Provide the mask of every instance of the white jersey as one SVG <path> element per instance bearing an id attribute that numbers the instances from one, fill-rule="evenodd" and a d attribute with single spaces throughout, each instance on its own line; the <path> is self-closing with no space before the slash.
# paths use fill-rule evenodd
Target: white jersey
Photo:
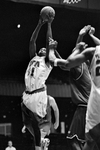
<path id="1" fill-rule="evenodd" d="M 49 75 L 52 69 L 51 65 L 48 64 L 48 67 L 45 62 L 45 58 L 43 57 L 36 56 L 30 61 L 25 74 L 25 79 L 26 91 L 30 91 L 29 92 L 33 91 L 33 94 L 27 94 L 25 91 L 23 94 L 23 102 L 28 109 L 32 111 L 32 112 L 37 114 L 41 117 L 43 118 L 46 114 L 47 102 L 47 90 L 41 91 L 43 90 L 39 91 L 38 89 L 40 89 L 44 87 L 45 87 L 45 82 Z M 34 90 L 36 90 L 39 92 L 34 92 Z"/>
<path id="2" fill-rule="evenodd" d="M 9 147 L 9 146 L 4 150 L 16 150 L 16 148 L 12 146 L 13 147 Z"/>
<path id="3" fill-rule="evenodd" d="M 86 119 L 86 132 L 87 132 L 99 123 L 100 123 L 100 46 L 97 46 L 91 63 L 90 70 L 92 82 L 92 86 L 90 95 L 87 108 Z"/>
<path id="4" fill-rule="evenodd" d="M 37 89 L 41 88 L 45 86 L 45 82 L 47 79 L 52 69 L 51 65 L 47 66 L 45 62 L 45 58 L 43 57 L 36 56 L 30 61 L 25 74 L 25 80 L 26 90 L 29 91 L 33 91 Z"/>

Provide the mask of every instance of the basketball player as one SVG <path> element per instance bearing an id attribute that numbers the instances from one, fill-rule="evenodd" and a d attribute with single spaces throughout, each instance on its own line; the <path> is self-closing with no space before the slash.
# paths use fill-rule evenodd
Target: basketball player
<path id="1" fill-rule="evenodd" d="M 48 148 L 50 141 L 47 137 L 46 139 L 45 137 L 50 134 L 52 124 L 55 130 L 56 129 L 57 129 L 59 125 L 59 110 L 57 104 L 55 100 L 52 96 L 48 95 L 47 109 L 46 110 L 47 113 L 45 117 L 41 119 L 40 123 L 39 121 L 39 126 L 41 134 L 41 146 L 42 150 L 47 149 L 48 149 Z M 55 122 L 53 125 L 52 121 L 52 117 L 51 110 L 52 109 L 54 113 Z M 22 133 L 25 133 L 26 131 L 26 127 L 24 124 L 24 127 L 22 129 Z"/>
<path id="2" fill-rule="evenodd" d="M 99 71 L 100 67 L 100 40 L 96 37 L 94 35 L 95 29 L 92 27 L 89 33 L 91 38 L 92 38 L 96 45 L 96 50 L 92 59 L 90 67 L 90 71 L 92 80 L 92 87 L 90 95 L 87 109 L 86 118 L 86 134 L 87 140 L 94 140 L 99 150 L 100 148 L 100 69 Z M 85 145 L 83 150 L 89 150 L 89 148 Z"/>
<path id="3" fill-rule="evenodd" d="M 41 48 L 39 52 L 37 54 L 36 47 L 36 40 L 39 33 L 40 29 L 44 23 L 46 23 L 40 16 L 39 21 L 34 31 L 30 40 L 30 49 L 29 47 L 30 57 L 31 59 L 27 68 L 25 75 L 25 90 L 22 97 L 23 101 L 21 105 L 23 114 L 24 116 L 24 123 L 27 128 L 34 138 L 35 148 L 36 150 L 40 150 L 41 148 L 41 135 L 39 127 L 39 123 L 45 116 L 47 112 L 46 113 L 47 103 L 47 91 L 45 83 L 53 67 L 50 62 L 49 57 L 50 57 L 48 44 L 50 39 L 52 36 L 51 24 L 54 18 L 52 18 L 48 19 L 47 24 L 47 35 L 46 44 L 46 48 Z M 54 46 L 56 47 L 57 42 Z"/>
<path id="4" fill-rule="evenodd" d="M 72 121 L 68 131 L 67 138 L 69 142 L 70 147 L 71 145 L 72 150 L 81 150 L 83 146 L 86 141 L 85 136 L 85 123 L 86 113 L 87 105 L 90 93 L 91 87 L 91 81 L 89 72 L 87 64 L 85 62 L 75 67 L 71 68 L 70 67 L 69 76 L 69 80 L 71 92 L 71 97 L 72 101 L 76 106 L 76 110 L 72 119 Z M 91 26 L 89 25 L 87 26 L 86 26 L 80 30 L 78 38 L 77 37 L 76 47 L 73 51 L 72 54 L 76 53 L 75 55 L 81 52 L 80 49 L 77 49 L 77 44 L 82 41 L 84 36 L 87 34 L 90 29 Z M 74 58 L 74 55 L 73 56 Z"/>
<path id="5" fill-rule="evenodd" d="M 50 141 L 47 137 L 46 139 L 45 136 L 50 134 L 51 129 L 52 125 L 54 129 L 57 129 L 59 125 L 59 111 L 58 107 L 54 98 L 49 95 L 48 96 L 48 100 L 47 109 L 47 113 L 43 121 L 42 122 L 41 121 L 39 125 L 41 133 L 41 144 L 42 150 L 47 150 L 49 145 Z M 53 110 L 54 114 L 55 121 L 53 125 L 52 119 L 51 108 Z"/>
<path id="6" fill-rule="evenodd" d="M 93 57 L 92 51 L 94 54 L 95 48 L 91 47 L 92 48 L 87 48 L 87 50 L 83 51 L 86 47 L 87 45 L 83 42 L 81 42 L 84 34 L 85 35 L 90 29 L 90 26 L 86 26 L 80 31 L 76 46 L 74 49 L 72 54 L 66 60 L 62 59 L 55 59 L 55 66 L 57 65 L 61 67 L 63 66 L 64 70 L 69 70 L 70 76 L 70 82 L 71 90 L 72 100 L 77 106 L 77 108 L 72 121 L 68 134 L 67 138 L 70 139 L 72 147 L 78 150 L 82 148 L 82 143 L 86 142 L 85 141 L 85 124 L 86 108 L 90 93 L 91 87 L 91 80 L 87 65 L 86 64 L 84 61 L 90 59 Z M 89 148 L 93 147 L 94 146 L 94 142 L 92 141 L 90 141 L 89 145 L 88 143 Z M 81 58 L 83 55 L 85 60 L 83 61 Z M 80 42 L 82 43 L 79 43 Z"/>

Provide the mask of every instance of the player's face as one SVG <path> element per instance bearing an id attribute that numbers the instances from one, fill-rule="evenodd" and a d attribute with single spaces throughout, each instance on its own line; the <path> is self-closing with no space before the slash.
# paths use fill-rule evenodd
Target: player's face
<path id="1" fill-rule="evenodd" d="M 13 146 L 12 145 L 12 141 L 9 141 L 8 144 L 9 147 Z"/>
<path id="2" fill-rule="evenodd" d="M 80 51 L 81 52 L 87 48 L 85 47 L 89 46 L 85 43 L 83 42 L 79 42 L 81 43 L 78 43 L 75 49 L 79 49 Z"/>
<path id="3" fill-rule="evenodd" d="M 50 40 L 49 43 L 49 49 L 56 49 L 58 44 L 58 42 L 53 40 Z"/>
<path id="4" fill-rule="evenodd" d="M 41 48 L 38 54 L 41 56 L 46 56 L 46 48 Z"/>

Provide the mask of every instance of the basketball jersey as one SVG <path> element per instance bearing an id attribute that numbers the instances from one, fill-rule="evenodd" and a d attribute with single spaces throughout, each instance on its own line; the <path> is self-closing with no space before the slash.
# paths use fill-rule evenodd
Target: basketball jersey
<path id="1" fill-rule="evenodd" d="M 41 88 L 45 86 L 45 82 L 47 79 L 52 69 L 51 65 L 49 65 L 47 66 L 45 62 L 45 57 L 42 57 L 36 56 L 30 61 L 25 74 L 25 80 L 26 90 L 31 91 L 33 91 L 37 89 Z"/>
<path id="2" fill-rule="evenodd" d="M 98 46 L 97 45 L 96 50 L 92 59 L 91 63 L 90 70 L 92 81 L 92 86 L 90 95 L 87 109 L 86 118 L 86 132 L 87 132 L 99 123 L 100 123 L 100 46 Z"/>
<path id="3" fill-rule="evenodd" d="M 96 50 L 93 57 L 90 68 L 91 76 L 93 82 L 96 87 L 100 89 L 100 46 L 98 46 L 97 45 Z"/>
<path id="4" fill-rule="evenodd" d="M 84 63 L 81 65 L 71 69 L 70 72 L 70 77 L 69 75 L 70 79 L 71 95 L 72 100 L 76 105 L 81 104 L 87 104 L 89 98 L 91 87 L 91 79 L 88 68 L 86 64 L 87 63 Z"/>

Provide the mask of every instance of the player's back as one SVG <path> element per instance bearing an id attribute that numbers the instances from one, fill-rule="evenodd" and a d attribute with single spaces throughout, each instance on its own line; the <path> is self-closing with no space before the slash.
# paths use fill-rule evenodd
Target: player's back
<path id="1" fill-rule="evenodd" d="M 91 75 L 92 83 L 91 93 L 90 94 L 88 103 L 87 107 L 86 120 L 86 132 L 89 132 L 89 130 L 96 126 L 96 125 L 100 123 L 100 46 L 98 46 L 97 45 L 96 50 L 93 56 L 90 67 L 90 71 Z"/>
<path id="2" fill-rule="evenodd" d="M 81 104 L 87 104 L 90 93 L 91 87 L 91 80 L 88 68 L 86 64 L 87 63 L 84 63 L 81 65 L 71 69 L 70 72 L 70 80 L 71 92 L 72 100 L 76 105 Z"/>

